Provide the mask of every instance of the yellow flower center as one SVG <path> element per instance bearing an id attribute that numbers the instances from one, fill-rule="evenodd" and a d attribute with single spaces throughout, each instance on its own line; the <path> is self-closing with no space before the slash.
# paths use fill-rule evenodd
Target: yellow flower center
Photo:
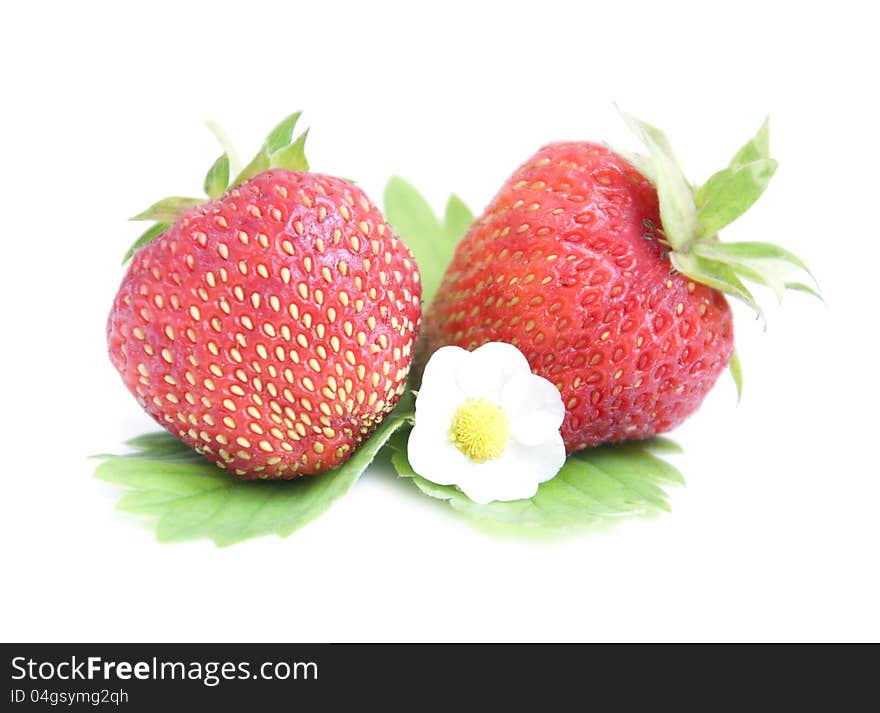
<path id="1" fill-rule="evenodd" d="M 451 440 L 460 451 L 476 462 L 480 463 L 497 458 L 503 453 L 509 439 L 509 431 L 507 418 L 500 407 L 482 398 L 478 399 L 469 398 L 455 411 L 450 432 Z"/>

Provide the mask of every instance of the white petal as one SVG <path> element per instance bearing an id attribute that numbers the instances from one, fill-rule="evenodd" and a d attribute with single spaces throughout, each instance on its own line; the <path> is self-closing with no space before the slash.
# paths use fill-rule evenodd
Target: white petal
<path id="1" fill-rule="evenodd" d="M 439 348 L 430 358 L 425 368 L 421 385 L 416 396 L 416 423 L 446 431 L 450 427 L 454 411 L 467 399 L 456 384 L 455 377 L 459 365 L 470 356 L 466 350 L 453 346 Z"/>
<path id="2" fill-rule="evenodd" d="M 479 469 L 475 469 L 468 473 L 468 477 L 460 479 L 459 487 L 473 501 L 484 504 L 494 501 L 506 501 L 530 498 L 537 492 L 538 481 L 534 472 L 528 467 L 524 468 L 522 463 L 509 451 L 499 459 L 479 464 Z"/>
<path id="3" fill-rule="evenodd" d="M 514 346 L 501 342 L 489 342 L 471 352 L 466 360 L 461 361 L 456 372 L 456 380 L 462 391 L 470 398 L 486 398 L 497 402 L 500 397 L 502 388 L 505 382 L 517 374 L 530 373 L 530 368 L 524 355 Z"/>
<path id="4" fill-rule="evenodd" d="M 560 393 L 554 384 L 544 378 L 531 374 L 513 377 L 503 387 L 500 404 L 509 420 L 511 436 L 520 443 L 528 446 L 537 445 L 553 438 L 554 432 L 558 433 L 565 415 L 565 410 Z"/>
<path id="5" fill-rule="evenodd" d="M 426 393 L 430 396 L 439 391 L 445 392 L 455 385 L 456 375 L 461 364 L 470 358 L 470 353 L 457 346 L 444 346 L 434 352 L 428 360 L 422 375 L 422 383 L 419 389 L 419 395 Z"/>
<path id="6" fill-rule="evenodd" d="M 445 390 L 432 389 L 427 391 L 419 391 L 416 398 L 416 410 L 415 421 L 417 425 L 422 425 L 448 433 L 451 427 L 454 414 L 457 409 L 466 399 L 457 387 L 453 385 Z"/>
<path id="7" fill-rule="evenodd" d="M 564 464 L 566 459 L 566 451 L 562 436 L 557 432 L 554 437 L 539 445 L 529 447 L 514 443 L 510 445 L 509 449 L 520 465 L 523 470 L 531 473 L 538 483 L 542 483 L 551 479 L 557 474 Z"/>
<path id="8" fill-rule="evenodd" d="M 518 499 L 531 497 L 537 489 L 537 482 L 527 474 L 520 471 L 516 464 L 503 457 L 496 460 L 479 464 L 479 468 L 467 473 L 467 477 L 459 478 L 458 486 L 469 499 L 481 504 L 485 504 L 493 501 Z"/>
<path id="9" fill-rule="evenodd" d="M 448 430 L 417 424 L 410 433 L 407 446 L 408 458 L 413 470 L 422 477 L 440 485 L 448 485 L 457 484 L 462 473 L 468 469 L 470 461 L 449 439 Z"/>
<path id="10" fill-rule="evenodd" d="M 457 484 L 468 497 L 476 502 L 483 504 L 493 501 L 507 501 L 531 498 L 537 491 L 539 484 L 553 478 L 565 462 L 565 449 L 561 435 L 557 434 L 554 439 L 535 447 L 528 447 L 512 444 L 499 459 L 480 464 L 470 469 L 458 479 Z"/>

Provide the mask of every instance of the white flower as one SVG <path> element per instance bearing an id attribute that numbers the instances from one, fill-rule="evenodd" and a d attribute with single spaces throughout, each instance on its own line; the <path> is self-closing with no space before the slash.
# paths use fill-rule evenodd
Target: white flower
<path id="1" fill-rule="evenodd" d="M 408 440 L 408 457 L 413 470 L 421 476 L 439 485 L 456 485 L 472 500 L 481 503 L 529 498 L 535 495 L 539 484 L 554 477 L 565 462 L 565 449 L 559 429 L 565 413 L 560 393 L 552 383 L 531 373 L 527 360 L 517 348 L 504 342 L 486 343 L 472 352 L 453 346 L 442 347 L 432 355 L 424 371 L 422 384 L 417 396 L 415 425 Z"/>

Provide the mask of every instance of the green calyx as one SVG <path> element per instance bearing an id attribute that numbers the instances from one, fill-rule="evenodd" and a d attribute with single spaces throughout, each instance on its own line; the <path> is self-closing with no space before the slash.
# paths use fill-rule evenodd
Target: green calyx
<path id="1" fill-rule="evenodd" d="M 287 117 L 272 130 L 261 148 L 253 159 L 238 174 L 231 186 L 235 186 L 271 168 L 282 168 L 292 171 L 309 171 L 309 165 L 304 152 L 305 143 L 308 133 L 308 128 L 297 137 L 293 138 L 293 131 L 302 112 L 297 112 Z"/>
<path id="2" fill-rule="evenodd" d="M 736 153 L 728 166 L 714 174 L 701 185 L 693 184 L 686 179 L 664 134 L 654 127 L 621 112 L 626 122 L 647 148 L 648 155 L 619 153 L 655 184 L 657 190 L 665 240 L 673 267 L 690 278 L 745 302 L 763 319 L 763 312 L 745 282 L 752 282 L 771 288 L 780 301 L 786 289 L 807 292 L 821 299 L 815 280 L 804 262 L 794 254 L 776 245 L 760 242 L 720 242 L 718 232 L 746 212 L 764 192 L 777 167 L 776 161 L 769 156 L 769 122 L 765 121 L 755 136 Z"/>
<path id="3" fill-rule="evenodd" d="M 294 138 L 294 130 L 302 112 L 295 112 L 284 119 L 270 132 L 257 154 L 244 168 L 240 169 L 237 154 L 222 129 L 214 122 L 206 122 L 208 127 L 217 138 L 224 152 L 212 164 L 205 177 L 203 187 L 208 200 L 218 198 L 226 191 L 272 168 L 282 168 L 292 171 L 302 172 L 310 170 L 304 151 L 308 129 Z M 186 210 L 206 202 L 206 198 L 192 198 L 175 196 L 162 199 L 130 219 L 134 221 L 153 221 L 149 228 L 136 239 L 123 258 L 123 264 L 127 263 L 136 252 L 156 238 L 181 217 Z"/>

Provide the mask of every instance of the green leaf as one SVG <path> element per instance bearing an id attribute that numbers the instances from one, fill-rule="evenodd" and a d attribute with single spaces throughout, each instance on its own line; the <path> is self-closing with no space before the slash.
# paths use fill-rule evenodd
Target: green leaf
<path id="1" fill-rule="evenodd" d="M 685 451 L 679 444 L 667 437 L 661 436 L 655 436 L 650 439 L 640 442 L 650 445 L 649 450 L 654 453 L 677 454 L 681 454 Z"/>
<path id="2" fill-rule="evenodd" d="M 384 193 L 384 212 L 389 222 L 414 254 L 421 275 L 423 304 L 428 305 L 439 287 L 444 273 L 454 253 L 457 243 L 473 220 L 471 212 L 457 196 L 450 197 L 446 210 L 446 222 L 441 224 L 427 201 L 413 185 L 398 176 L 394 176 L 389 180 Z"/>
<path id="3" fill-rule="evenodd" d="M 735 169 L 752 162 L 763 159 L 769 159 L 769 118 L 766 118 L 762 125 L 754 137 L 741 147 L 730 162 L 729 167 Z"/>
<path id="4" fill-rule="evenodd" d="M 777 164 L 774 159 L 760 159 L 732 168 L 724 169 L 714 174 L 696 193 L 700 238 L 706 238 L 712 236 L 746 212 L 763 194 L 776 170 Z"/>
<path id="5" fill-rule="evenodd" d="M 237 176 L 241 169 L 239 158 L 234 146 L 226 133 L 218 123 L 211 120 L 205 122 L 207 127 L 214 135 L 220 144 L 229 161 L 229 176 Z"/>
<path id="6" fill-rule="evenodd" d="M 769 287 L 775 291 L 780 303 L 787 284 L 786 277 L 801 270 L 812 278 L 812 274 L 804 262 L 793 253 L 773 244 L 756 242 L 723 243 L 715 241 L 706 241 L 695 244 L 693 248 L 694 254 L 702 258 L 725 263 L 742 276 Z"/>
<path id="7" fill-rule="evenodd" d="M 333 501 L 344 495 L 363 472 L 389 438 L 413 413 L 398 409 L 384 420 L 370 438 L 343 464 L 318 476 L 310 476 L 291 481 L 247 481 L 236 479 L 210 463 L 168 433 L 163 432 L 147 434 L 128 442 L 136 451 L 126 455 L 104 455 L 94 474 L 100 479 L 127 489 L 118 502 L 119 510 L 149 516 L 155 519 L 158 540 L 166 542 L 209 538 L 222 547 L 248 539 L 272 534 L 285 537 L 325 512 Z"/>
<path id="8" fill-rule="evenodd" d="M 728 366 L 732 377 L 735 383 L 737 391 L 737 402 L 741 400 L 743 388 L 743 376 L 741 363 L 737 352 L 735 349 L 731 356 L 730 361 Z"/>
<path id="9" fill-rule="evenodd" d="M 714 174 L 696 193 L 701 238 L 711 236 L 743 214 L 763 194 L 778 165 L 769 155 L 769 119 L 766 119 L 754 137 L 741 147 L 730 162 L 729 167 Z"/>
<path id="10" fill-rule="evenodd" d="M 675 250 L 686 251 L 693 240 L 697 238 L 699 225 L 692 188 L 685 178 L 668 141 L 662 132 L 650 125 L 621 112 L 630 127 L 648 148 L 651 160 L 651 173 L 658 193 L 661 219 L 666 237 L 669 243 Z"/>
<path id="11" fill-rule="evenodd" d="M 235 178 L 232 185 L 238 185 L 273 167 L 281 167 L 299 171 L 308 170 L 308 164 L 305 159 L 304 150 L 305 137 L 309 131 L 305 132 L 291 145 L 294 129 L 302 112 L 296 112 L 283 119 L 269 134 L 265 142 L 256 155 Z"/>
<path id="12" fill-rule="evenodd" d="M 806 284 L 794 282 L 785 282 L 785 288 L 789 290 L 797 291 L 809 294 L 817 298 L 823 302 L 825 302 L 825 300 L 821 293 L 816 289 Z"/>
<path id="13" fill-rule="evenodd" d="M 624 151 L 620 149 L 614 148 L 615 153 L 619 154 L 641 173 L 647 179 L 656 186 L 657 179 L 653 163 L 650 158 L 642 154 Z"/>
<path id="14" fill-rule="evenodd" d="M 302 113 L 298 111 L 288 116 L 279 123 L 269 134 L 265 142 L 266 153 L 270 155 L 290 144 L 295 127 Z"/>
<path id="15" fill-rule="evenodd" d="M 445 239 L 453 244 L 457 244 L 463 237 L 474 220 L 474 216 L 466 204 L 456 195 L 452 194 L 449 198 L 445 210 L 444 227 Z"/>
<path id="16" fill-rule="evenodd" d="M 294 142 L 279 149 L 270 155 L 270 159 L 269 163 L 271 168 L 284 168 L 291 171 L 303 172 L 309 170 L 309 164 L 306 158 L 304 146 L 308 133 L 308 128 Z"/>
<path id="17" fill-rule="evenodd" d="M 430 205 L 414 186 L 400 177 L 394 176 L 387 183 L 384 194 L 384 203 L 386 216 L 404 240 L 425 243 L 427 248 L 433 251 L 437 249 L 436 243 L 441 239 L 441 227 Z"/>
<path id="18" fill-rule="evenodd" d="M 814 276 L 804 261 L 795 254 L 781 247 L 774 244 L 759 242 L 740 242 L 730 243 L 709 242 L 701 244 L 701 250 L 713 255 L 722 256 L 731 260 L 746 262 L 751 261 L 774 261 L 785 264 L 790 269 L 801 270 L 812 278 Z"/>
<path id="19" fill-rule="evenodd" d="M 216 160 L 209 170 L 204 181 L 204 189 L 207 196 L 211 198 L 216 198 L 222 195 L 226 189 L 228 185 L 230 174 L 230 163 L 228 155 L 224 153 Z"/>
<path id="20" fill-rule="evenodd" d="M 155 203 L 144 211 L 129 219 L 133 221 L 151 220 L 168 223 L 175 223 L 185 211 L 189 209 L 205 203 L 205 199 L 181 197 L 167 197 Z"/>
<path id="21" fill-rule="evenodd" d="M 671 257 L 674 267 L 692 279 L 743 301 L 755 311 L 761 319 L 766 322 L 763 311 L 757 303 L 752 294 L 739 278 L 733 268 L 722 262 L 705 259 L 693 254 L 673 253 Z"/>
<path id="22" fill-rule="evenodd" d="M 698 216 L 691 189 L 674 160 L 661 151 L 655 143 L 648 137 L 646 141 L 653 160 L 660 208 L 661 221 L 668 242 L 675 250 L 684 250 L 692 242 L 698 231 Z"/>
<path id="23" fill-rule="evenodd" d="M 160 235 L 171 226 L 169 223 L 155 223 L 139 236 L 126 252 L 122 261 L 123 266 L 131 259 L 135 252 L 149 243 Z"/>
<path id="24" fill-rule="evenodd" d="M 454 509 L 473 517 L 519 527 L 561 528 L 588 524 L 608 518 L 637 515 L 670 509 L 666 487 L 684 483 L 683 477 L 676 468 L 655 455 L 654 451 L 668 451 L 677 447 L 667 439 L 662 439 L 603 446 L 572 454 L 554 478 L 540 485 L 537 494 L 530 499 L 481 505 L 469 500 L 457 487 L 437 485 L 419 476 L 412 470 L 405 453 L 405 433 L 401 432 L 394 437 L 392 463 L 400 476 L 411 479 L 420 490 L 430 496 L 447 501 Z"/>
<path id="25" fill-rule="evenodd" d="M 269 169 L 270 158 L 264 146 L 255 156 L 241 171 L 233 181 L 232 186 L 236 186 Z"/>
<path id="26" fill-rule="evenodd" d="M 185 455 L 197 460 L 203 460 L 201 456 L 184 443 L 176 438 L 169 438 L 169 433 L 165 431 L 156 431 L 143 434 L 125 441 L 125 445 L 138 450 L 141 456 L 154 458 L 169 456 L 177 458 Z"/>
<path id="27" fill-rule="evenodd" d="M 718 232 L 742 215 L 763 194 L 778 165 L 769 155 L 769 120 L 765 120 L 755 136 L 737 151 L 728 167 L 715 173 L 698 190 L 687 181 L 664 134 L 654 127 L 621 112 L 626 122 L 649 149 L 650 165 L 645 157 L 624 152 L 618 152 L 652 181 L 657 189 L 664 233 L 671 248 L 670 258 L 674 267 L 691 278 L 745 302 L 763 319 L 763 313 L 743 280 L 748 280 L 772 288 L 780 300 L 786 289 L 798 289 L 819 296 L 817 288 L 787 280 L 792 272 L 803 271 L 815 280 L 806 265 L 792 253 L 768 243 L 723 243 L 718 240 Z"/>
<path id="28" fill-rule="evenodd" d="M 678 162 L 670 142 L 666 136 L 662 131 L 650 124 L 628 114 L 615 105 L 615 107 L 622 117 L 632 132 L 644 140 L 645 137 L 649 138 L 655 145 L 662 152 L 678 166 Z"/>

